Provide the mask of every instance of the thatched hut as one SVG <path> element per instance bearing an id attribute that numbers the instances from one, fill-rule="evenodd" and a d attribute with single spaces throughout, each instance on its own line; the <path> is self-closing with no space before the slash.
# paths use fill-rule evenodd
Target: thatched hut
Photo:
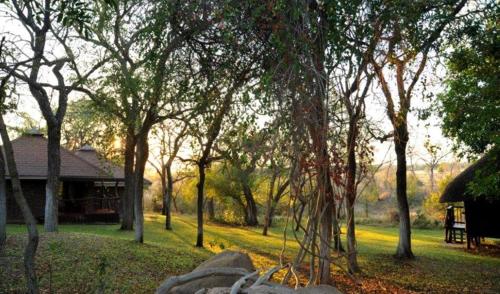
<path id="1" fill-rule="evenodd" d="M 440 203 L 452 203 L 463 202 L 463 206 L 465 210 L 465 229 L 467 236 L 467 245 L 469 249 L 472 241 L 479 245 L 479 239 L 485 237 L 500 238 L 500 191 L 493 192 L 494 195 L 481 196 L 477 195 L 472 195 L 467 188 L 469 183 L 476 177 L 479 170 L 486 170 L 498 174 L 500 171 L 500 156 L 494 156 L 490 153 L 483 157 L 463 171 L 448 184 L 440 198 Z"/>

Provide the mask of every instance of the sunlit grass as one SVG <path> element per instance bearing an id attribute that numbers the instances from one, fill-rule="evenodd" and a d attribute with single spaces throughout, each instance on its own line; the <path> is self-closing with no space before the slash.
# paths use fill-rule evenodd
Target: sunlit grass
<path id="1" fill-rule="evenodd" d="M 272 227 L 267 237 L 262 236 L 262 228 L 237 227 L 210 223 L 205 224 L 205 248 L 196 248 L 196 217 L 187 215 L 173 215 L 173 231 L 165 231 L 164 226 L 164 216 L 146 214 L 145 245 L 133 243 L 133 232 L 120 231 L 118 225 L 60 225 L 60 233 L 42 235 L 38 259 L 39 272 L 42 288 L 48 289 L 49 264 L 52 268 L 52 285 L 58 292 L 93 292 L 98 286 L 96 274 L 104 258 L 107 269 L 104 279 L 108 290 L 133 293 L 149 292 L 170 274 L 177 274 L 189 271 L 201 261 L 225 249 L 241 250 L 249 253 L 258 269 L 264 270 L 277 264 L 283 249 L 283 226 Z M 413 230 L 412 243 L 416 259 L 409 262 L 399 262 L 392 257 L 398 240 L 398 229 L 391 227 L 357 226 L 357 236 L 359 252 L 359 261 L 363 271 L 362 279 L 372 279 L 402 288 L 419 291 L 444 292 L 500 292 L 500 258 L 466 251 L 463 246 L 449 245 L 443 242 L 443 232 L 439 230 Z M 0 289 L 18 289 L 23 286 L 19 241 L 26 229 L 20 225 L 8 225 L 9 240 L 8 257 L 3 260 L 7 266 L 0 270 Z M 284 261 L 292 260 L 299 248 L 293 237 L 292 229 L 287 229 L 287 245 L 284 252 Z M 342 273 L 336 268 L 336 275 Z M 8 266 L 14 270 L 5 270 Z"/>

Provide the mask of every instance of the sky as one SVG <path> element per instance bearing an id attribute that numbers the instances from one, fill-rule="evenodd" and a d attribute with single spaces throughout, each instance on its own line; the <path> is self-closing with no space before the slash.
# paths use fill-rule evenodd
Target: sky
<path id="1" fill-rule="evenodd" d="M 413 163 L 422 163 L 421 157 L 425 157 L 426 153 L 423 146 L 426 136 L 429 136 L 433 144 L 440 145 L 443 151 L 451 150 L 451 142 L 443 136 L 440 126 L 440 121 L 438 117 L 434 116 L 424 122 L 418 120 L 415 110 L 410 113 L 408 120 L 410 134 L 409 149 L 414 151 L 415 155 L 411 160 L 416 161 Z M 379 89 L 375 86 L 372 91 L 371 96 L 367 100 L 366 114 L 369 119 L 376 122 L 385 133 L 392 132 L 392 127 L 388 120 L 385 110 L 385 100 Z M 20 88 L 19 92 L 20 96 L 17 111 L 27 113 L 43 127 L 45 123 L 35 100 L 25 88 Z M 377 165 L 382 162 L 393 162 L 395 157 L 391 142 L 380 143 L 374 141 L 372 144 L 374 148 L 374 161 Z M 423 76 L 427 77 L 430 82 L 427 86 L 429 91 L 435 93 L 441 92 L 443 88 L 438 77 L 442 77 L 445 73 L 443 66 L 428 66 Z M 0 34 L 11 33 L 18 34 L 25 29 L 7 20 L 0 10 Z M 415 91 L 413 97 L 412 104 L 412 108 L 419 109 L 427 107 L 428 103 L 423 100 L 421 93 Z M 6 118 L 7 124 L 12 127 L 20 124 L 23 121 L 15 114 L 9 114 Z M 53 52 L 57 52 L 56 47 Z M 190 151 L 184 151 L 186 154 Z M 72 99 L 76 99 L 73 95 Z M 447 160 L 451 160 L 450 156 Z"/>

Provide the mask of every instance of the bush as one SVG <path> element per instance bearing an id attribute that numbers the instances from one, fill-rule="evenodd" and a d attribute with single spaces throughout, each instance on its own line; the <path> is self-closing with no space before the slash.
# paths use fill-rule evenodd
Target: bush
<path id="1" fill-rule="evenodd" d="M 418 211 L 415 219 L 413 222 L 413 227 L 419 229 L 432 229 L 440 227 L 440 222 L 435 220 L 430 220 L 422 211 Z"/>

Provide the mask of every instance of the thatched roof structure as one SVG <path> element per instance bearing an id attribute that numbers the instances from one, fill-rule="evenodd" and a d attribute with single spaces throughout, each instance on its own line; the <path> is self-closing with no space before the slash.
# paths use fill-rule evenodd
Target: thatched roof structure
<path id="1" fill-rule="evenodd" d="M 476 172 L 491 163 L 496 157 L 496 161 L 497 172 L 500 165 L 498 161 L 499 161 L 500 156 L 494 156 L 493 152 L 490 152 L 471 165 L 454 178 L 447 186 L 444 191 L 440 198 L 440 203 L 449 202 L 458 202 L 462 201 L 466 198 L 467 184 L 474 179 Z"/>

